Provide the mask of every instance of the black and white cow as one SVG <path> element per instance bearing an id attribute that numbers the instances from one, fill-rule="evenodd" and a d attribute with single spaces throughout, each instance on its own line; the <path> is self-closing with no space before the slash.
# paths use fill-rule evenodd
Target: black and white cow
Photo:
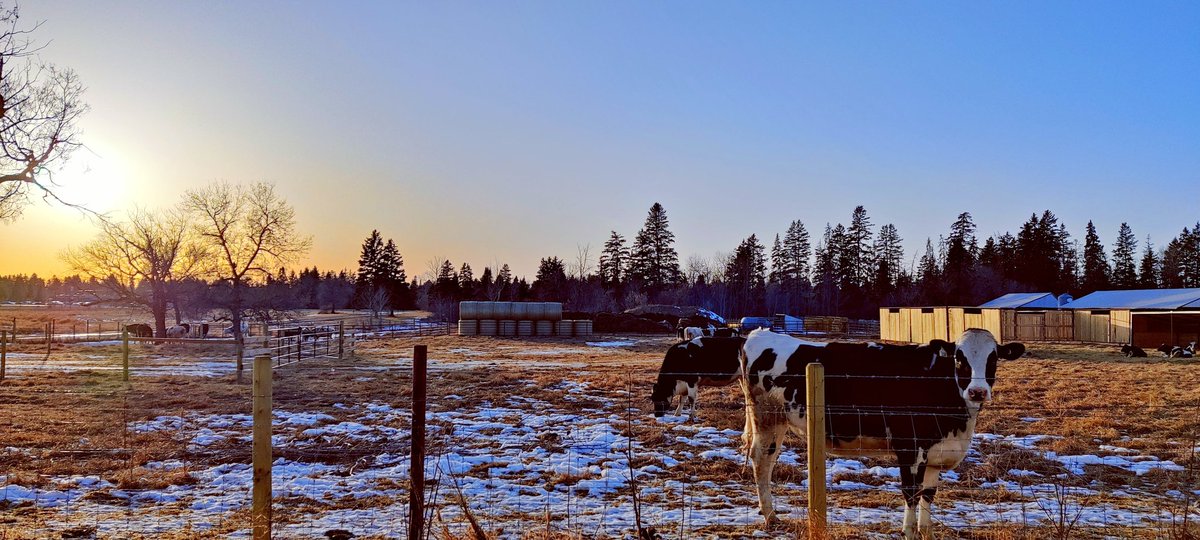
<path id="1" fill-rule="evenodd" d="M 1017 359 L 1025 352 L 1022 343 L 999 345 L 987 330 L 969 329 L 953 344 L 939 340 L 916 346 L 808 342 L 762 329 L 750 333 L 743 348 L 743 389 L 747 397 L 746 449 L 754 465 L 761 512 L 769 523 L 776 519 L 769 482 L 788 429 L 802 435 L 806 428 L 806 366 L 819 361 L 825 370 L 826 426 L 826 447 L 831 455 L 848 456 L 895 457 L 899 463 L 902 493 L 905 501 L 904 536 L 913 539 L 919 529 L 924 535 L 931 531 L 930 509 L 941 471 L 956 467 L 966 456 L 982 404 L 991 399 L 998 358 Z M 921 508 L 918 525 L 916 508 Z"/>
<path id="2" fill-rule="evenodd" d="M 1122 345 L 1121 352 L 1125 357 L 1147 357 L 1146 352 L 1141 348 L 1131 344 Z"/>
<path id="3" fill-rule="evenodd" d="M 739 337 L 701 337 L 672 345 L 666 353 L 651 395 L 657 418 L 665 414 L 673 397 L 681 396 L 675 415 L 680 415 L 686 402 L 690 404 L 689 420 L 695 420 L 696 399 L 699 386 L 728 386 L 740 377 L 740 361 L 739 356 L 744 339 Z"/>
<path id="4" fill-rule="evenodd" d="M 1164 357 L 1171 358 L 1190 358 L 1194 356 L 1194 342 L 1187 347 L 1184 347 L 1168 345 L 1164 343 L 1157 350 L 1162 353 Z"/>

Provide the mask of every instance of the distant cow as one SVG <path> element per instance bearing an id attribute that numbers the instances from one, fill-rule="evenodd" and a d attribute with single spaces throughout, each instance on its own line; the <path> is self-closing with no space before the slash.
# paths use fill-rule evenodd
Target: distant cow
<path id="1" fill-rule="evenodd" d="M 1156 350 L 1162 353 L 1164 357 L 1173 358 L 1190 358 L 1194 356 L 1194 342 L 1187 347 L 1174 346 L 1165 344 L 1160 345 Z"/>
<path id="2" fill-rule="evenodd" d="M 153 330 L 150 325 L 138 323 L 127 325 L 125 328 L 130 337 L 146 338 L 153 337 Z"/>
<path id="3" fill-rule="evenodd" d="M 166 328 L 166 336 L 169 338 L 183 338 L 188 336 L 190 328 L 186 323 L 173 326 Z"/>
<path id="4" fill-rule="evenodd" d="M 701 337 L 673 345 L 666 353 L 651 395 L 655 410 L 654 415 L 659 418 L 665 414 L 673 397 L 680 396 L 680 401 L 675 414 L 681 413 L 686 402 L 690 404 L 689 421 L 695 418 L 698 386 L 726 386 L 736 381 L 740 374 L 739 352 L 745 340 L 740 338 Z"/>
<path id="5" fill-rule="evenodd" d="M 683 329 L 682 339 L 686 341 L 690 341 L 696 338 L 703 337 L 705 336 L 704 330 L 698 327 L 688 327 Z"/>
<path id="6" fill-rule="evenodd" d="M 967 455 L 981 406 L 992 397 L 998 359 L 1017 359 L 1025 352 L 1021 343 L 999 345 L 988 330 L 967 329 L 955 344 L 939 340 L 917 346 L 809 342 L 757 328 L 746 338 L 742 355 L 743 389 L 748 403 L 744 438 L 754 467 L 762 514 L 769 523 L 776 519 L 769 483 L 787 431 L 803 435 L 807 428 L 806 367 L 813 362 L 825 366 L 825 446 L 833 456 L 893 456 L 898 460 L 905 510 L 903 533 L 908 540 L 932 532 L 931 508 L 941 471 L 955 468 Z M 921 507 L 918 524 L 916 507 Z"/>
<path id="7" fill-rule="evenodd" d="M 732 328 L 723 327 L 721 328 L 716 328 L 713 333 L 713 337 L 736 337 L 740 336 L 740 332 L 736 329 Z"/>
<path id="8" fill-rule="evenodd" d="M 1121 352 L 1125 357 L 1148 357 L 1145 351 L 1139 347 L 1130 344 L 1122 345 Z"/>

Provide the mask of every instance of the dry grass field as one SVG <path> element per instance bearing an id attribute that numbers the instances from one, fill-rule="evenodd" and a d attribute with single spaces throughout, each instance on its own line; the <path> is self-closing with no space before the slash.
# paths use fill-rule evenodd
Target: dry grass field
<path id="1" fill-rule="evenodd" d="M 406 524 L 412 347 L 420 342 L 430 348 L 428 476 L 434 537 L 467 537 L 465 507 L 492 538 L 626 538 L 635 524 L 634 491 L 641 520 L 666 538 L 751 537 L 791 538 L 803 527 L 806 481 L 801 440 L 793 438 L 776 471 L 776 502 L 789 512 L 787 527 L 764 532 L 748 470 L 739 452 L 742 409 L 737 387 L 701 391 L 699 420 L 653 419 L 648 398 L 668 337 L 640 335 L 517 339 L 448 336 L 359 340 L 353 359 L 307 361 L 275 371 L 275 515 L 277 538 L 324 538 L 327 531 L 346 530 L 361 538 L 402 538 Z M 55 345 L 46 360 L 44 346 L 20 345 L 11 351 L 0 393 L 0 538 L 207 538 L 248 535 L 250 387 L 234 382 L 228 351 L 219 346 L 141 345 L 134 349 L 132 381 L 121 382 L 116 345 Z M 934 506 L 939 538 L 1196 538 L 1200 533 L 1198 435 L 1200 431 L 1200 363 L 1151 358 L 1130 362 L 1109 347 L 1031 344 L 1029 357 L 1001 364 L 994 402 L 984 408 L 971 457 L 947 477 Z M 887 461 L 829 460 L 831 538 L 896 537 L 902 516 L 897 472 Z"/>

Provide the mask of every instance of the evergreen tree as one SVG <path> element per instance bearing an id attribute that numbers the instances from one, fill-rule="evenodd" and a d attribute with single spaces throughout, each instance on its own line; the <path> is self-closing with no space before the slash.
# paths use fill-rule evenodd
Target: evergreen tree
<path id="1" fill-rule="evenodd" d="M 1117 289 L 1133 289 L 1138 287 L 1138 277 L 1134 259 L 1137 246 L 1137 242 L 1128 223 L 1122 223 L 1119 229 L 1118 236 L 1113 248 L 1113 269 L 1111 279 L 1111 285 Z"/>
<path id="2" fill-rule="evenodd" d="M 874 258 L 876 262 L 874 284 L 877 296 L 881 299 L 888 294 L 895 290 L 902 267 L 903 255 L 902 240 L 896 227 L 892 224 L 886 224 L 881 227 L 874 246 Z"/>
<path id="3" fill-rule="evenodd" d="M 807 284 L 810 272 L 810 265 L 809 258 L 811 250 L 809 238 L 809 234 L 800 220 L 794 220 L 788 227 L 783 240 L 783 251 L 788 279 L 793 279 L 802 284 Z"/>
<path id="4" fill-rule="evenodd" d="M 496 275 L 495 285 L 497 289 L 497 293 L 493 295 L 495 300 L 511 300 L 513 292 L 512 288 L 513 284 L 512 274 L 508 264 L 504 263 Z"/>
<path id="5" fill-rule="evenodd" d="M 754 233 L 739 244 L 725 269 L 725 278 L 730 294 L 734 314 L 743 314 L 760 313 L 765 305 L 766 263 L 765 249 Z"/>
<path id="6" fill-rule="evenodd" d="M 359 267 L 356 282 L 360 294 L 379 285 L 381 280 L 380 272 L 384 246 L 379 230 L 373 230 L 364 242 L 361 248 L 361 252 L 358 262 Z"/>
<path id="7" fill-rule="evenodd" d="M 459 288 L 462 298 L 474 298 L 476 289 L 478 285 L 473 276 L 473 271 L 469 263 L 464 262 L 460 268 L 458 275 Z"/>
<path id="8" fill-rule="evenodd" d="M 976 299 L 972 297 L 972 284 L 976 274 L 978 247 L 975 235 L 976 227 L 969 212 L 961 212 L 951 227 L 950 234 L 946 240 L 945 257 L 942 273 L 946 283 L 949 303 L 963 305 L 974 305 Z"/>
<path id="9" fill-rule="evenodd" d="M 1151 289 L 1158 288 L 1160 284 L 1160 278 L 1161 272 L 1160 263 L 1149 237 L 1148 235 L 1139 267 L 1139 273 L 1138 286 L 1147 289 Z"/>
<path id="10" fill-rule="evenodd" d="M 568 282 L 564 262 L 557 257 L 541 258 L 537 274 L 531 288 L 532 294 L 535 299 L 542 301 L 565 301 L 566 286 Z"/>
<path id="11" fill-rule="evenodd" d="M 610 238 L 606 242 L 600 257 L 598 271 L 601 284 L 610 288 L 620 284 L 624 279 L 630 256 L 630 252 L 625 243 L 625 239 L 615 231 L 611 231 Z"/>
<path id="12" fill-rule="evenodd" d="M 632 277 L 639 279 L 649 292 L 655 293 L 670 285 L 680 282 L 682 274 L 679 266 L 678 255 L 673 246 L 675 236 L 668 228 L 669 223 L 664 208 L 657 202 L 652 205 L 645 223 L 635 239 L 631 250 L 629 272 Z"/>
<path id="13" fill-rule="evenodd" d="M 1089 220 L 1086 229 L 1084 248 L 1083 275 L 1082 286 L 1085 291 L 1092 292 L 1109 288 L 1111 270 L 1108 263 L 1104 248 L 1098 236 L 1093 222 Z"/>
<path id="14" fill-rule="evenodd" d="M 777 232 L 771 251 L 771 268 L 768 280 L 774 284 L 781 284 L 786 280 L 787 274 L 785 267 L 784 254 L 779 234 Z"/>
<path id="15" fill-rule="evenodd" d="M 932 304 L 940 301 L 940 270 L 936 254 L 931 239 L 927 238 L 925 251 L 920 260 L 918 267 L 918 284 L 922 292 L 925 304 Z"/>
<path id="16" fill-rule="evenodd" d="M 479 281 L 479 288 L 484 299 L 487 300 L 491 299 L 490 295 L 493 289 L 494 283 L 493 273 L 490 267 L 485 267 Z"/>
<path id="17" fill-rule="evenodd" d="M 864 207 L 860 205 L 856 207 L 852 215 L 851 223 L 844 233 L 844 261 L 848 268 L 842 269 L 848 284 L 860 289 L 864 288 L 870 283 L 874 273 L 874 262 L 872 258 L 872 225 Z"/>
<path id="18" fill-rule="evenodd" d="M 1200 231 L 1200 223 L 1197 223 L 1194 229 L 1190 230 L 1185 226 L 1180 235 L 1170 241 L 1163 252 L 1161 259 L 1161 285 L 1166 288 L 1187 288 L 1200 287 Z"/>
<path id="19" fill-rule="evenodd" d="M 840 290 L 838 280 L 838 261 L 841 257 L 838 252 L 838 245 L 842 240 L 835 237 L 834 229 L 827 223 L 822 238 L 815 251 L 814 283 L 816 300 L 816 310 L 818 314 L 834 314 L 840 301 Z"/>
<path id="20" fill-rule="evenodd" d="M 413 307 L 413 302 L 404 267 L 403 259 L 393 239 L 388 239 L 383 249 L 380 259 L 379 275 L 382 281 L 382 285 L 389 292 L 390 300 L 389 307 L 393 316 L 396 308 L 405 309 Z"/>

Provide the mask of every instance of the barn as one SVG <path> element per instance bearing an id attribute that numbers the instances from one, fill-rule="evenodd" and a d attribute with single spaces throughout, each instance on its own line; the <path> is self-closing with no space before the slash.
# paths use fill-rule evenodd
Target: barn
<path id="1" fill-rule="evenodd" d="M 988 330 L 1002 342 L 1059 341 L 1074 339 L 1073 320 L 1069 311 L 1061 311 L 1058 297 L 1048 293 L 1009 293 L 976 307 L 939 306 L 927 307 L 886 307 L 880 309 L 880 335 L 882 340 L 907 343 L 925 343 L 932 339 L 954 341 L 966 328 L 979 328 Z"/>
<path id="2" fill-rule="evenodd" d="M 1192 341 L 1200 341 L 1200 288 L 1182 289 L 1158 289 L 1098 291 L 1080 298 L 1065 306 L 1072 311 L 1075 339 L 1084 342 L 1123 344 L 1129 343 L 1144 348 L 1155 348 L 1162 344 L 1185 345 Z"/>

